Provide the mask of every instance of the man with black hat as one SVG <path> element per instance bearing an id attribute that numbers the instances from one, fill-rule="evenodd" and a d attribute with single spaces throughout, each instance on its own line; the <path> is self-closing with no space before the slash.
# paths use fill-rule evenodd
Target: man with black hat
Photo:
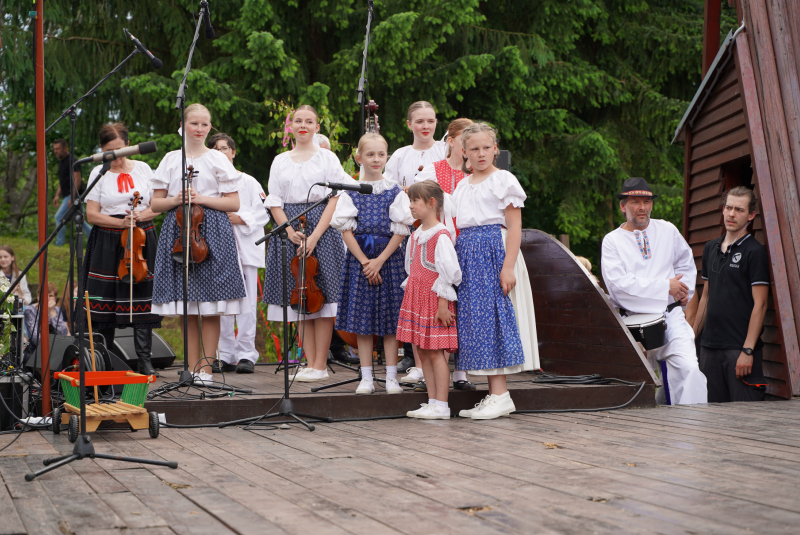
<path id="1" fill-rule="evenodd" d="M 613 303 L 628 314 L 664 314 L 666 321 L 666 345 L 648 352 L 648 357 L 663 363 L 661 369 L 666 372 L 663 394 L 668 404 L 694 404 L 707 402 L 706 378 L 699 369 L 692 328 L 686 320 L 682 308 L 693 295 L 697 272 L 691 249 L 675 226 L 667 221 L 650 218 L 655 196 L 644 178 L 627 178 L 618 197 L 620 209 L 627 219 L 625 223 L 604 237 L 602 246 L 601 271 L 610 297 Z"/>

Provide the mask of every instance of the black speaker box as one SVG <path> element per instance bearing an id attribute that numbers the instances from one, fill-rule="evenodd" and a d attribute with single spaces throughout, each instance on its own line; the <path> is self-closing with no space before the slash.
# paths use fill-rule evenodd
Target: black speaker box
<path id="1" fill-rule="evenodd" d="M 111 351 L 124 361 L 130 368 L 136 370 L 138 363 L 138 358 L 135 351 L 134 338 L 134 332 L 132 328 L 116 329 L 115 334 L 115 340 Z M 162 337 L 154 330 L 152 334 L 152 341 L 151 362 L 154 368 L 163 369 L 172 365 L 176 357 L 175 353 Z"/>
<path id="2" fill-rule="evenodd" d="M 510 165 L 511 155 L 508 150 L 500 150 L 498 155 L 496 168 L 503 170 L 510 171 Z"/>

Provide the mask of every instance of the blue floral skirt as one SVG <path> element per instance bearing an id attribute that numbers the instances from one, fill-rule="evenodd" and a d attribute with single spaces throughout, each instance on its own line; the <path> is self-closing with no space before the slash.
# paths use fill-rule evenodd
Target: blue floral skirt
<path id="1" fill-rule="evenodd" d="M 383 281 L 381 285 L 370 285 L 358 260 L 348 250 L 341 275 L 341 285 L 340 298 L 336 320 L 336 329 L 360 335 L 371 335 L 383 336 L 396 334 L 404 293 L 401 285 L 406 276 L 404 264 L 405 254 L 405 239 L 383 265 L 380 274 Z M 387 243 L 375 245 L 374 252 L 369 258 L 375 258 L 381 255 L 386 248 Z"/>
<path id="2" fill-rule="evenodd" d="M 204 221 L 201 227 L 201 234 L 208 246 L 209 254 L 206 260 L 198 264 L 189 264 L 188 301 L 211 302 L 227 301 L 244 298 L 246 294 L 243 278 L 239 263 L 237 246 L 233 228 L 226 213 L 204 206 Z M 176 239 L 180 237 L 180 230 L 176 224 L 175 208 L 166 214 L 163 222 L 156 257 L 153 294 L 153 304 L 183 301 L 183 264 L 173 261 L 171 253 Z"/>
<path id="3" fill-rule="evenodd" d="M 458 289 L 458 331 L 459 349 L 456 361 L 458 370 L 480 370 L 502 368 L 523 364 L 525 358 L 511 299 L 503 293 L 499 278 L 505 257 L 500 225 L 487 225 L 461 229 L 455 248 L 462 271 L 462 282 Z"/>

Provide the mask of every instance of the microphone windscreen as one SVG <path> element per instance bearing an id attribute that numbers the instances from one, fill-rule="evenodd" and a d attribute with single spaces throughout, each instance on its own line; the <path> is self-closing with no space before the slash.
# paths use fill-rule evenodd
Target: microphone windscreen
<path id="1" fill-rule="evenodd" d="M 159 69 L 161 68 L 163 64 L 161 60 L 155 57 L 154 56 L 151 62 L 153 66 L 155 69 Z"/>
<path id="2" fill-rule="evenodd" d="M 147 141 L 138 145 L 139 149 L 139 154 L 147 154 L 152 153 L 157 151 L 157 145 L 155 141 Z"/>
<path id="3" fill-rule="evenodd" d="M 371 194 L 373 191 L 373 186 L 370 184 L 362 184 L 364 183 L 360 184 L 360 193 L 365 194 Z"/>
<path id="4" fill-rule="evenodd" d="M 209 26 L 205 26 L 205 37 L 208 39 L 212 39 L 215 37 L 215 33 L 213 27 Z"/>

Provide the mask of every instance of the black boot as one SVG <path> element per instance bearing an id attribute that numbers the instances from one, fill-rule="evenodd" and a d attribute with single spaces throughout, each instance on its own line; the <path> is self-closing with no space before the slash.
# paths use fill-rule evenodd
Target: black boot
<path id="1" fill-rule="evenodd" d="M 159 375 L 152 366 L 151 358 L 152 350 L 152 329 L 146 328 L 138 328 L 134 327 L 134 340 L 135 350 L 138 358 L 137 371 L 144 375 L 154 375 L 159 378 Z"/>

